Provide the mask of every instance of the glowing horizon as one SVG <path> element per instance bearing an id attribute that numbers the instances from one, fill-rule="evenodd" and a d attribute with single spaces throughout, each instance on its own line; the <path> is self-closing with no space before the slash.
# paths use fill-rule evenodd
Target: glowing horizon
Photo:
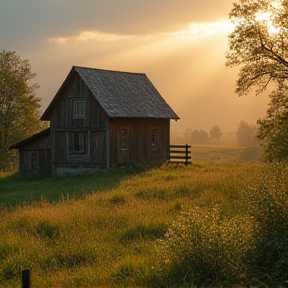
<path id="1" fill-rule="evenodd" d="M 228 20 L 222 20 L 220 21 L 199 23 L 195 22 L 190 22 L 187 28 L 177 31 L 168 33 L 152 34 L 142 35 L 140 39 L 151 39 L 159 37 L 183 36 L 187 36 L 192 39 L 195 40 L 221 33 L 229 34 L 233 29 L 233 24 Z M 117 34 L 101 32 L 96 30 L 86 30 L 81 32 L 77 35 L 64 37 L 66 36 L 50 38 L 48 42 L 54 43 L 60 46 L 71 44 L 75 44 L 92 41 L 111 42 L 121 40 L 137 39 L 140 37 L 138 35 L 130 34 Z"/>

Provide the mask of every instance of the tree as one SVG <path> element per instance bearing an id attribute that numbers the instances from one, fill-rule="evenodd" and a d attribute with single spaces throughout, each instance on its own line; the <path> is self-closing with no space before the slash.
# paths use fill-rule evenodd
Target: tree
<path id="1" fill-rule="evenodd" d="M 270 95 L 271 101 L 268 109 L 266 118 L 261 119 L 257 120 L 260 126 L 257 136 L 263 149 L 265 156 L 266 160 L 273 161 L 273 160 L 282 162 L 283 161 L 288 162 L 288 124 L 288 104 L 287 100 L 288 96 L 288 87 L 283 83 Z"/>
<path id="2" fill-rule="evenodd" d="M 35 96 L 35 91 L 39 85 L 30 81 L 37 75 L 31 71 L 31 67 L 29 60 L 20 58 L 15 51 L 11 51 L 1 50 L 0 53 L 0 170 L 9 168 L 10 165 L 13 158 L 11 151 L 9 153 L 9 146 L 14 143 L 19 141 L 33 134 L 41 129 L 41 124 L 39 120 L 40 112 L 40 103 L 41 99 Z"/>
<path id="3" fill-rule="evenodd" d="M 288 96 L 284 87 L 288 87 L 288 1 L 276 0 L 238 0 L 233 4 L 233 8 L 229 15 L 231 20 L 235 26 L 234 30 L 229 36 L 229 43 L 230 49 L 226 56 L 227 62 L 227 67 L 240 66 L 240 72 L 236 87 L 236 91 L 240 96 L 248 93 L 254 88 L 257 95 L 262 92 L 269 86 L 273 89 L 270 95 L 271 102 L 267 111 L 267 118 L 259 120 L 258 123 L 260 125 L 258 137 L 260 143 L 264 148 L 264 155 L 267 160 L 285 160 L 282 156 L 287 146 L 286 140 L 288 137 L 288 122 L 284 120 L 285 109 L 279 114 L 279 107 L 288 107 Z M 280 122 L 279 117 L 282 119 Z"/>
<path id="4" fill-rule="evenodd" d="M 219 140 L 222 135 L 222 133 L 218 125 L 216 125 L 212 127 L 210 131 L 210 135 L 212 139 L 216 139 L 218 142 Z"/>
<path id="5" fill-rule="evenodd" d="M 236 133 L 237 139 L 237 143 L 242 146 L 254 146 L 257 144 L 256 137 L 256 127 L 253 127 L 253 125 L 249 124 L 244 121 L 241 121 L 239 124 L 238 129 Z"/>
<path id="6" fill-rule="evenodd" d="M 195 143 L 200 143 L 204 144 L 209 142 L 209 140 L 208 133 L 203 130 L 194 130 L 192 133 L 192 141 Z"/>
<path id="7" fill-rule="evenodd" d="M 288 24 L 288 5 L 287 1 L 275 0 L 239 0 L 232 5 L 235 5 L 229 15 L 230 19 L 235 26 L 234 30 L 229 36 L 229 42 L 230 50 L 226 56 L 228 66 L 241 66 L 236 92 L 240 95 L 247 94 L 252 87 L 257 87 L 257 93 L 263 92 L 271 81 L 281 81 L 288 78 L 288 32 L 287 28 Z"/>

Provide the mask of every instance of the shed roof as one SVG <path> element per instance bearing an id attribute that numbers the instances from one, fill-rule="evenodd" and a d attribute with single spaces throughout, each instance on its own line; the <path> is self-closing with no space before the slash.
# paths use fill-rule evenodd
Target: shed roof
<path id="1" fill-rule="evenodd" d="M 43 136 L 51 134 L 51 132 L 50 127 L 47 128 L 29 137 L 10 146 L 9 149 L 18 149 L 24 145 L 28 144 L 38 138 Z"/>
<path id="2" fill-rule="evenodd" d="M 95 98 L 97 100 L 109 117 L 114 118 L 118 117 L 139 118 L 166 118 L 178 120 L 179 118 L 166 102 L 148 78 L 145 73 L 134 73 L 97 69 L 73 66 L 69 74 L 52 101 L 42 116 L 40 120 L 49 120 L 49 116 L 66 83 L 74 73 L 78 73 L 89 89 Z"/>

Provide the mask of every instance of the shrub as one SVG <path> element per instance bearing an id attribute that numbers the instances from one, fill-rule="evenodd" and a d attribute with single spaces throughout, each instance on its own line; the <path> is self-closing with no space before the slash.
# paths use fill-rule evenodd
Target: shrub
<path id="1" fill-rule="evenodd" d="M 255 232 L 254 236 L 256 245 L 256 249 L 249 258 L 250 273 L 251 277 L 256 278 L 260 281 L 272 285 L 272 283 L 283 284 L 288 280 L 288 274 L 287 270 L 288 264 L 288 179 L 288 167 L 283 164 L 273 164 L 267 166 L 256 179 L 254 187 L 249 187 L 243 192 L 248 203 L 249 211 L 250 215 L 255 218 Z"/>
<path id="2" fill-rule="evenodd" d="M 160 272 L 162 277 L 166 282 L 171 284 L 188 283 L 192 285 L 218 284 L 229 281 L 231 283 L 239 282 L 245 275 L 246 269 L 243 256 L 253 248 L 252 229 L 252 223 L 250 218 L 245 216 L 236 216 L 232 218 L 228 218 L 218 206 L 208 208 L 201 208 L 196 207 L 187 212 L 183 212 L 177 221 L 169 227 L 164 239 L 159 241 L 159 249 L 158 251 L 160 260 L 159 267 L 163 267 Z"/>

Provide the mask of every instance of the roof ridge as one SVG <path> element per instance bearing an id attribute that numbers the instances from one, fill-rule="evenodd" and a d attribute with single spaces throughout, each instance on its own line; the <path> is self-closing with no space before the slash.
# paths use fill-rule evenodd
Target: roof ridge
<path id="1" fill-rule="evenodd" d="M 139 74 L 137 75 L 146 75 L 146 73 L 138 72 L 131 72 L 115 70 L 106 69 L 96 68 L 80 66 L 74 65 L 73 68 L 75 69 L 79 68 L 80 69 L 92 70 L 108 72 L 119 73 L 131 74 L 135 75 Z"/>

